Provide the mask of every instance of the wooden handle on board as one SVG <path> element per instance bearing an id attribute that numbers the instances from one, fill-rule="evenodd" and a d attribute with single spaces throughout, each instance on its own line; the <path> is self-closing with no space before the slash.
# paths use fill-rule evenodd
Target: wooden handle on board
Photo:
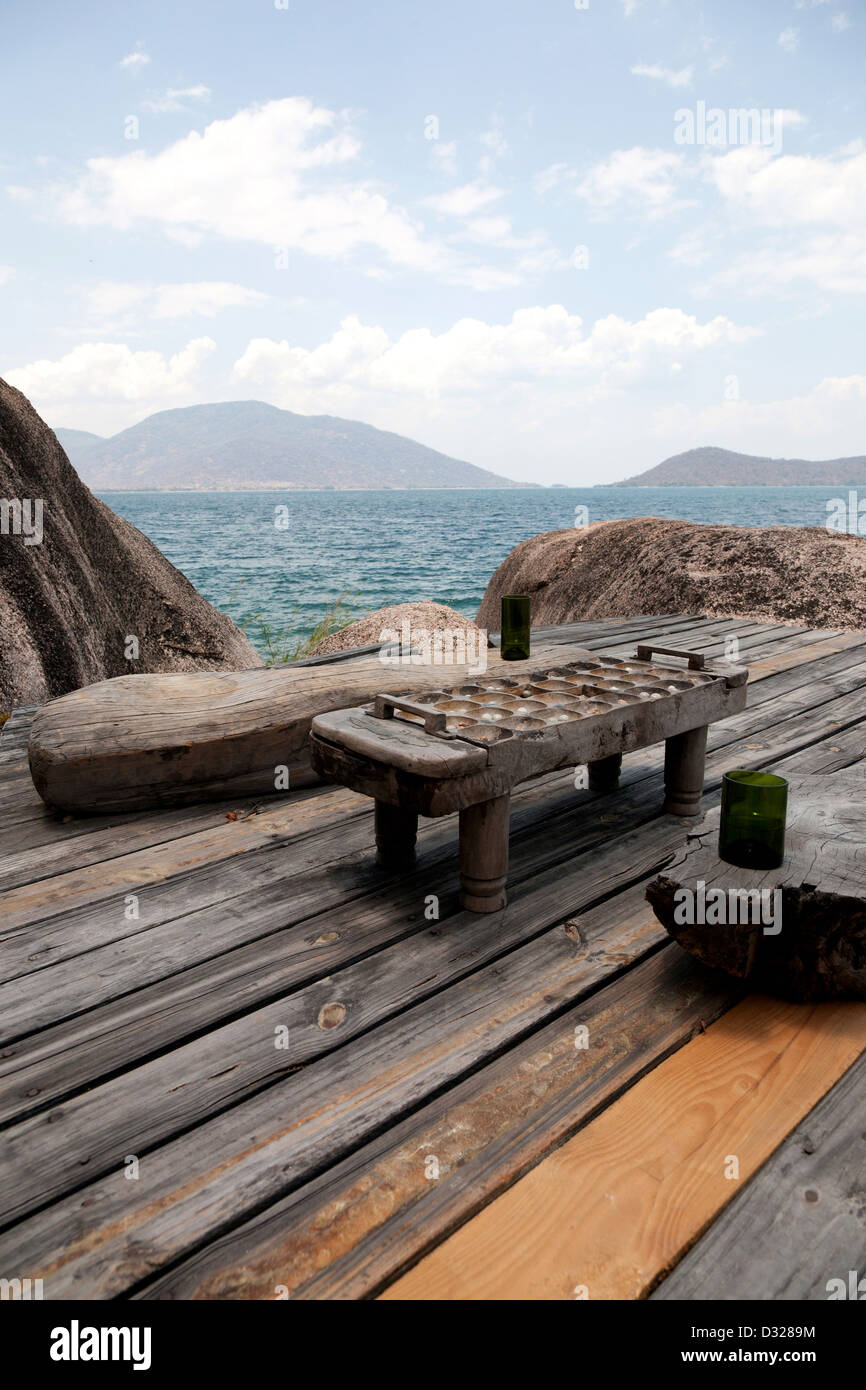
<path id="1" fill-rule="evenodd" d="M 703 653 L 688 651 L 651 644 L 639 644 L 637 648 L 636 659 L 650 661 L 653 654 L 684 658 L 688 660 L 689 669 L 703 669 L 705 665 L 705 657 Z"/>
<path id="2" fill-rule="evenodd" d="M 425 732 L 444 732 L 446 727 L 446 714 L 408 699 L 384 694 L 375 695 L 373 713 L 375 717 L 385 719 L 393 718 L 395 708 L 423 719 Z"/>

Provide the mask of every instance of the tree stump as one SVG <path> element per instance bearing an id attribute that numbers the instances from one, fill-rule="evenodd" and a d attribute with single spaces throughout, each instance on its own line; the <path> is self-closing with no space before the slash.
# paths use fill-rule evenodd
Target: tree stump
<path id="1" fill-rule="evenodd" d="M 732 866 L 717 857 L 719 808 L 709 813 L 672 864 L 647 886 L 646 896 L 660 921 L 676 941 L 705 964 L 746 980 L 757 990 L 800 1001 L 866 997 L 866 771 L 859 769 L 790 778 L 785 862 L 780 869 L 752 870 Z"/>

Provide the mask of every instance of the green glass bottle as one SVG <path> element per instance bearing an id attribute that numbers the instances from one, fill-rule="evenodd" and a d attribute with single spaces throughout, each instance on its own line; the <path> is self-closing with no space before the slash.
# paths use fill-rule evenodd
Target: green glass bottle
<path id="1" fill-rule="evenodd" d="M 503 660 L 527 660 L 530 655 L 531 602 L 529 596 L 515 595 L 504 595 L 501 600 L 501 656 Z"/>
<path id="2" fill-rule="evenodd" d="M 721 811 L 718 851 L 720 858 L 739 867 L 759 869 L 779 868 L 784 860 L 788 782 L 784 778 L 770 773 L 756 771 L 734 770 L 723 776 Z"/>

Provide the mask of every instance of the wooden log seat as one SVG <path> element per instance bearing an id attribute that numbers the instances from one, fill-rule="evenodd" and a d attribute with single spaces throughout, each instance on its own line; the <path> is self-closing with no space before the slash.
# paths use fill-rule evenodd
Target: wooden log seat
<path id="1" fill-rule="evenodd" d="M 866 999 L 866 828 L 862 811 L 866 794 L 866 770 L 861 765 L 827 774 L 807 774 L 790 778 L 785 863 L 778 869 L 743 869 L 718 858 L 719 807 L 709 813 L 676 860 L 648 885 L 646 895 L 660 921 L 679 944 L 705 964 L 739 978 L 747 978 L 754 989 L 803 1002 L 845 998 Z"/>
<path id="2" fill-rule="evenodd" d="M 274 667 L 240 672 L 129 675 L 106 680 L 69 693 L 44 705 L 35 716 L 29 743 L 30 770 L 38 793 L 51 807 L 78 814 L 136 810 L 238 796 L 271 795 L 286 788 L 286 769 L 289 789 L 317 779 L 310 767 L 308 736 L 313 717 L 329 711 L 364 705 L 384 688 L 433 689 L 443 684 L 471 679 L 477 668 L 460 664 L 394 663 L 372 654 L 320 665 Z M 505 663 L 510 671 L 533 668 L 544 653 L 553 658 L 562 648 L 537 649 L 526 663 Z M 487 651 L 488 671 L 503 665 L 496 649 Z"/>

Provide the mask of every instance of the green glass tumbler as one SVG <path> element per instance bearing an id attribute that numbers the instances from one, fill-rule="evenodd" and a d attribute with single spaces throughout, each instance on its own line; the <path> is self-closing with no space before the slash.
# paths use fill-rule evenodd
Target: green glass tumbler
<path id="1" fill-rule="evenodd" d="M 784 859 L 788 783 L 785 778 L 769 773 L 756 771 L 736 770 L 725 774 L 723 778 L 718 854 L 722 860 L 743 868 L 768 869 L 780 867 Z"/>
<path id="2" fill-rule="evenodd" d="M 530 655 L 530 612 L 531 604 L 529 596 L 513 595 L 504 595 L 501 600 L 501 641 L 500 652 L 503 660 L 527 660 Z"/>

